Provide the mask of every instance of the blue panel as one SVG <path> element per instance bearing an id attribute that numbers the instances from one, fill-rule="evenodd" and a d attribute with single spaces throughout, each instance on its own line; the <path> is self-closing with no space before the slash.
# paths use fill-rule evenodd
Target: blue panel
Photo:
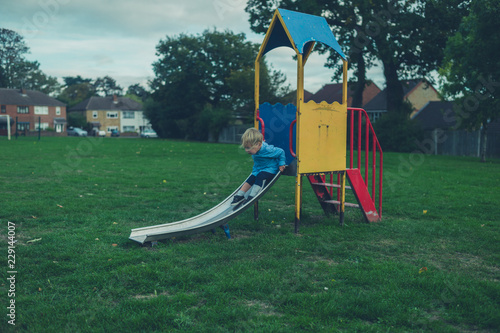
<path id="1" fill-rule="evenodd" d="M 304 54 L 309 48 L 311 42 L 320 42 L 332 48 L 345 60 L 346 58 L 326 21 L 323 17 L 282 9 L 277 9 L 283 20 L 286 29 L 290 34 L 295 45 L 300 54 Z M 273 49 L 282 46 L 292 47 L 281 23 L 282 22 L 276 22 L 273 29 L 270 33 L 269 41 L 264 50 L 264 54 Z"/>
<path id="2" fill-rule="evenodd" d="M 291 154 L 289 144 L 289 137 L 290 125 L 296 118 L 296 107 L 292 104 L 288 104 L 285 106 L 279 103 L 274 105 L 266 102 L 260 105 L 259 112 L 261 118 L 263 119 L 265 128 L 265 141 L 269 144 L 282 148 L 285 152 L 287 165 L 291 163 L 294 158 Z M 293 149 L 295 152 L 295 126 L 294 124 L 293 133 Z"/>
<path id="3" fill-rule="evenodd" d="M 304 54 L 304 46 L 311 41 L 316 41 L 327 45 L 334 49 L 344 60 L 346 58 L 326 21 L 323 17 L 311 15 L 283 9 L 278 9 L 279 12 L 300 53 Z"/>

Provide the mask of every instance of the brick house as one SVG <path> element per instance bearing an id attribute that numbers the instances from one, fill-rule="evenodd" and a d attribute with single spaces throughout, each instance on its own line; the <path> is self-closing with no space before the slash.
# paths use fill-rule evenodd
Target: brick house
<path id="1" fill-rule="evenodd" d="M 43 130 L 52 130 L 56 133 L 64 133 L 66 130 L 66 105 L 63 103 L 39 91 L 20 89 L 12 89 L 0 88 L 0 115 L 9 115 L 15 122 L 15 129 L 11 127 L 11 131 L 21 134 L 29 134 L 30 131 L 37 131 L 39 127 Z M 7 135 L 7 127 L 6 120 L 0 124 L 0 135 Z"/>
<path id="2" fill-rule="evenodd" d="M 105 130 L 106 136 L 110 136 L 112 130 L 117 130 L 123 133 L 140 133 L 146 128 L 152 128 L 148 119 L 144 117 L 142 103 L 136 101 L 126 97 L 121 97 L 114 95 L 104 97 L 94 96 L 89 98 L 70 108 L 67 112 L 74 113 L 78 113 L 84 116 L 87 122 L 91 124 L 92 128 L 91 132 L 95 130 Z"/>
<path id="3" fill-rule="evenodd" d="M 410 102 L 414 109 L 409 117 L 413 117 L 418 111 L 430 101 L 441 101 L 439 94 L 435 88 L 425 79 L 418 80 L 409 80 L 401 82 L 403 86 L 404 100 Z M 373 123 L 387 111 L 387 91 L 385 89 L 364 105 L 365 109 Z"/>

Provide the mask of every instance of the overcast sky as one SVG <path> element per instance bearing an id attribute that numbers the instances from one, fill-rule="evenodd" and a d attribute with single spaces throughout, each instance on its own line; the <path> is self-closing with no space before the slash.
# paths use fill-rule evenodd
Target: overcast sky
<path id="1" fill-rule="evenodd" d="M 13 30 L 22 35 L 31 52 L 26 58 L 40 62 L 43 73 L 59 78 L 80 75 L 85 78 L 94 78 L 108 76 L 113 77 L 124 90 L 130 85 L 137 83 L 147 86 L 147 81 L 153 78 L 152 63 L 157 60 L 155 48 L 159 41 L 167 36 L 175 36 L 181 33 L 200 34 L 206 29 L 230 30 L 236 33 L 245 33 L 248 40 L 261 44 L 264 37 L 250 31 L 248 17 L 244 10 L 247 0 L 140 0 L 0 0 L 0 27 Z M 305 66 L 305 88 L 314 93 L 325 84 L 330 83 L 333 72 L 323 67 L 324 59 L 318 55 L 312 55 Z M 267 57 L 273 67 L 285 73 L 292 86 L 295 87 L 296 75 L 296 63 L 292 60 L 293 50 L 285 48 L 280 48 L 269 53 Z M 382 88 L 383 82 L 378 74 L 373 74 L 371 78 Z"/>

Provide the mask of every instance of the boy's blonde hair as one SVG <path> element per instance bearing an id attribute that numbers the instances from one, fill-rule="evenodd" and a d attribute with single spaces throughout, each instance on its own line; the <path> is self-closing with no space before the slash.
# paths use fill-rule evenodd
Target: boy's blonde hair
<path id="1" fill-rule="evenodd" d="M 243 148 L 250 148 L 258 144 L 263 142 L 263 136 L 258 129 L 254 128 L 248 128 L 243 134 L 241 139 L 242 143 L 240 147 Z"/>

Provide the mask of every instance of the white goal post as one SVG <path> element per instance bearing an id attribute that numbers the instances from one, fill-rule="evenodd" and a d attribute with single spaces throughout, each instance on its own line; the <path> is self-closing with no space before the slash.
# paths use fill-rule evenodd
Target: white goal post
<path id="1" fill-rule="evenodd" d="M 0 115 L 0 117 L 6 117 L 7 120 L 6 123 L 8 135 L 8 140 L 11 140 L 11 131 L 10 120 L 10 116 L 8 115 Z"/>

